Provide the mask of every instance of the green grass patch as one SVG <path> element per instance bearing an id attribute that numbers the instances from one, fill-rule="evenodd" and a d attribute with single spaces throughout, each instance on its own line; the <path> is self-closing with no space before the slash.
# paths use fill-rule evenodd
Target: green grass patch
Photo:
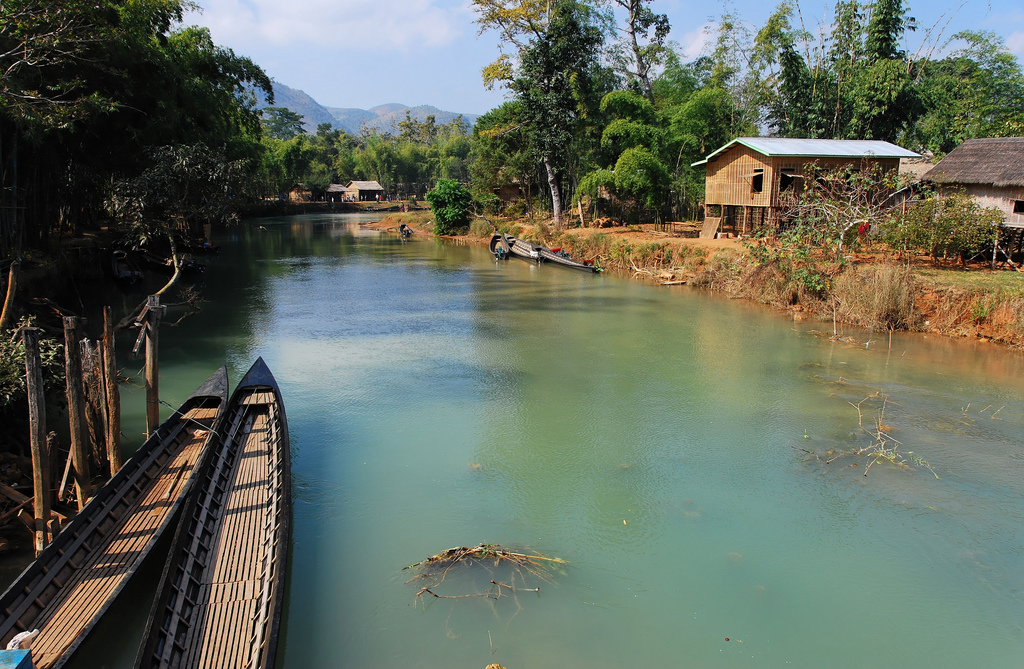
<path id="1" fill-rule="evenodd" d="M 1024 274 L 1013 271 L 962 270 L 925 267 L 913 268 L 913 273 L 923 286 L 935 289 L 955 288 L 968 292 L 985 292 L 1000 293 L 1010 296 L 1024 296 Z"/>

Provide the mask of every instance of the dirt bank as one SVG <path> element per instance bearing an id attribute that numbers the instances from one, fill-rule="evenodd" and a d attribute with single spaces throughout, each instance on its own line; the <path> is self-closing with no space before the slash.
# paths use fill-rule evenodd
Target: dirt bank
<path id="1" fill-rule="evenodd" d="M 782 266 L 760 265 L 750 258 L 742 239 L 703 239 L 675 236 L 651 225 L 572 228 L 557 232 L 547 223 L 499 222 L 499 230 L 546 245 L 563 247 L 578 258 L 594 259 L 606 270 L 654 283 L 676 285 L 682 282 L 773 306 L 800 320 L 809 316 L 879 331 L 916 331 L 1004 343 L 1013 348 L 1024 348 L 1024 274 L 1008 269 L 991 270 L 987 265 L 945 266 L 923 257 L 897 262 L 883 253 L 854 255 L 849 266 L 835 269 L 823 291 L 808 290 L 791 271 Z M 404 221 L 418 234 L 431 234 L 430 212 L 393 215 L 370 227 L 394 232 Z M 493 227 L 478 220 L 466 235 L 455 236 L 461 243 L 488 243 Z"/>

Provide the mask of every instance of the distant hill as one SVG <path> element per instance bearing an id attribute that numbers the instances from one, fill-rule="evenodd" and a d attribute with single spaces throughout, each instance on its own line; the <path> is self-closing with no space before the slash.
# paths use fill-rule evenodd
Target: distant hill
<path id="1" fill-rule="evenodd" d="M 284 107 L 303 116 L 304 126 L 307 132 L 314 133 L 319 123 L 331 123 L 334 128 L 341 129 L 351 134 L 358 134 L 363 125 L 381 132 L 391 131 L 393 126 L 404 119 L 407 109 L 415 120 L 425 121 L 427 116 L 433 114 L 438 124 L 446 124 L 454 120 L 458 113 L 441 110 L 433 106 L 423 105 L 412 107 L 399 103 L 388 103 L 376 106 L 368 110 L 353 108 L 331 108 L 322 106 L 313 98 L 301 90 L 294 89 L 275 81 L 274 90 L 275 101 L 273 106 Z M 463 118 L 471 125 L 475 122 L 477 115 L 463 114 Z M 261 95 L 258 106 L 263 107 L 270 106 Z"/>
<path id="2" fill-rule="evenodd" d="M 315 133 L 317 125 L 321 123 L 328 123 L 335 124 L 335 118 L 332 113 L 303 91 L 292 88 L 274 81 L 273 85 L 275 101 L 272 106 L 279 107 L 284 107 L 303 116 L 304 128 L 308 133 Z M 259 99 L 258 108 L 269 106 L 264 96 L 257 93 Z"/>

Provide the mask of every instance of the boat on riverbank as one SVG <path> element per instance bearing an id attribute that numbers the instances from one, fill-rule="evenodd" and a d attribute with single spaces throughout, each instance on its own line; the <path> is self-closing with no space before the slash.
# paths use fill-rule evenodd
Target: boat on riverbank
<path id="1" fill-rule="evenodd" d="M 194 479 L 195 466 L 213 436 L 215 423 L 228 400 L 227 370 L 222 366 L 171 415 L 10 586 L 0 597 L 0 642 L 4 648 L 17 633 L 37 629 L 40 633 L 31 640 L 32 657 L 37 669 L 63 666 L 81 646 L 167 529 L 173 525 Z"/>
<path id="2" fill-rule="evenodd" d="M 489 249 L 490 253 L 500 260 L 507 259 L 511 253 L 511 243 L 506 235 L 497 233 L 492 236 L 489 245 Z"/>
<path id="3" fill-rule="evenodd" d="M 283 402 L 278 384 L 262 358 L 258 358 L 234 392 L 214 440 L 199 471 L 197 483 L 187 501 L 164 570 L 136 662 L 136 667 L 152 668 L 197 667 L 249 667 L 255 669 L 274 668 L 282 613 L 291 510 L 289 437 Z"/>
<path id="4" fill-rule="evenodd" d="M 510 246 L 511 255 L 527 260 L 537 262 L 541 262 L 540 249 L 539 245 L 519 239 L 515 237 L 506 235 L 504 238 Z"/>
<path id="5" fill-rule="evenodd" d="M 115 280 L 126 285 L 133 285 L 143 278 L 143 274 L 136 264 L 131 260 L 126 251 L 122 250 L 116 250 L 112 252 L 111 261 L 111 270 Z"/>
<path id="6" fill-rule="evenodd" d="M 574 269 L 597 273 L 603 270 L 592 261 L 579 261 L 573 260 L 569 254 L 560 248 L 549 249 L 541 247 L 539 251 L 544 261 L 551 262 Z"/>
<path id="7" fill-rule="evenodd" d="M 492 237 L 489 243 L 489 250 L 497 259 L 504 259 L 512 255 L 528 260 L 539 262 L 552 262 L 570 268 L 596 273 L 603 270 L 592 261 L 582 262 L 573 260 L 569 254 L 560 248 L 551 249 L 504 234 L 496 233 Z"/>

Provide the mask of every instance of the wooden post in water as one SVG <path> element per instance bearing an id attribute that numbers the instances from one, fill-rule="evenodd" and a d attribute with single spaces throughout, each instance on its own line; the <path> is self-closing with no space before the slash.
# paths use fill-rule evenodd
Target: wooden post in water
<path id="1" fill-rule="evenodd" d="M 78 327 L 78 319 L 74 317 L 64 317 L 65 342 L 66 382 L 71 443 L 71 454 L 73 463 L 78 505 L 79 510 L 84 507 L 91 477 L 85 443 L 84 406 Z"/>
<path id="2" fill-rule="evenodd" d="M 148 299 L 146 314 L 146 350 L 145 373 L 147 438 L 155 432 L 159 425 L 159 376 L 158 353 L 158 333 L 159 323 L 162 312 L 159 295 L 150 295 Z"/>
<path id="3" fill-rule="evenodd" d="M 108 456 L 112 476 L 116 474 L 123 464 L 120 446 L 120 403 L 114 343 L 114 326 L 111 307 L 107 305 L 104 310 L 103 361 L 104 370 L 105 396 L 107 407 L 107 433 L 106 437 Z"/>
<path id="4" fill-rule="evenodd" d="M 50 510 L 50 491 L 49 462 L 46 432 L 45 399 L 37 330 L 33 328 L 25 328 L 22 332 L 25 349 L 26 381 L 29 409 L 31 455 L 33 470 L 35 540 L 36 556 L 42 551 L 51 539 L 49 532 Z"/>

